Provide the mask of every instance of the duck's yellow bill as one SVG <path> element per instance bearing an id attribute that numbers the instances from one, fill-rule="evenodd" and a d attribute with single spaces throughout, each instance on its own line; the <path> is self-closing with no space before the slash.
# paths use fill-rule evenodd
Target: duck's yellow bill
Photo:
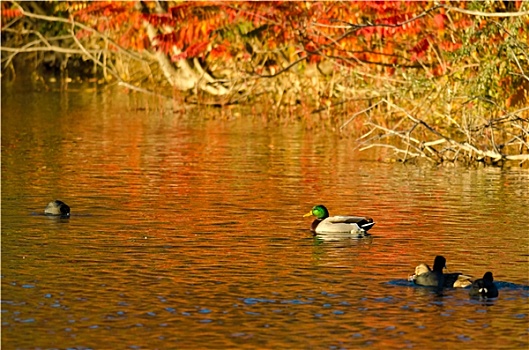
<path id="1" fill-rule="evenodd" d="M 303 217 L 313 216 L 312 215 L 312 211 L 308 212 L 308 213 L 303 215 Z"/>

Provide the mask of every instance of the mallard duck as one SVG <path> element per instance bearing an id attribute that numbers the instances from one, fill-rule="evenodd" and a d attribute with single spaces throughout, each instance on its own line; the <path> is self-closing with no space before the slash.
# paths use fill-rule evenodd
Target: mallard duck
<path id="1" fill-rule="evenodd" d="M 433 270 L 425 263 L 418 265 L 415 270 L 415 274 L 408 279 L 418 285 L 442 288 L 464 288 L 469 286 L 472 284 L 470 276 L 463 275 L 462 273 L 443 273 L 443 270 L 446 266 L 446 259 L 442 256 L 436 256 L 434 260 Z"/>
<path id="2" fill-rule="evenodd" d="M 469 292 L 470 296 L 484 299 L 487 298 L 494 298 L 498 297 L 499 293 L 497 288 L 493 281 L 494 281 L 492 272 L 486 272 L 482 279 L 478 279 L 472 283 L 472 286 Z"/>
<path id="3" fill-rule="evenodd" d="M 47 215 L 59 216 L 64 217 L 69 217 L 70 215 L 70 207 L 65 203 L 59 200 L 55 200 L 55 201 L 50 202 L 45 209 L 44 212 Z"/>
<path id="4" fill-rule="evenodd" d="M 310 230 L 315 233 L 343 233 L 364 234 L 375 224 L 373 219 L 365 217 L 347 216 L 329 216 L 329 213 L 326 207 L 322 205 L 317 205 L 312 208 L 310 212 L 304 215 L 304 217 L 315 216 L 316 218 L 312 223 Z"/>

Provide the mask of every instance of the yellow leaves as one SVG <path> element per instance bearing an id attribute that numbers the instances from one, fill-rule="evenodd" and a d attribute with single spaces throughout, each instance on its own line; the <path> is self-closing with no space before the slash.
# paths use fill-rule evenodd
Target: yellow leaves
<path id="1" fill-rule="evenodd" d="M 203 22 L 200 27 L 200 30 L 203 37 L 209 36 L 208 35 L 208 27 L 207 23 Z"/>

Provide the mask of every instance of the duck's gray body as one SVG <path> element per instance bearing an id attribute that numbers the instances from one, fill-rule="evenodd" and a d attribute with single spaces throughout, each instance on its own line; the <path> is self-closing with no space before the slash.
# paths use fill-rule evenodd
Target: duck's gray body
<path id="1" fill-rule="evenodd" d="M 374 224 L 370 219 L 364 217 L 348 216 L 333 216 L 327 218 L 323 220 L 315 219 L 311 228 L 311 230 L 316 233 L 343 233 L 360 234 L 364 233 L 370 229 Z"/>
<path id="2" fill-rule="evenodd" d="M 418 285 L 432 287 L 436 287 L 440 289 L 445 288 L 464 288 L 469 286 L 473 283 L 469 280 L 472 278 L 461 273 L 443 273 L 443 269 L 445 266 L 446 261 L 444 257 L 440 256 L 435 258 L 433 271 L 427 264 L 422 263 L 415 268 L 415 274 L 410 277 L 411 281 Z"/>

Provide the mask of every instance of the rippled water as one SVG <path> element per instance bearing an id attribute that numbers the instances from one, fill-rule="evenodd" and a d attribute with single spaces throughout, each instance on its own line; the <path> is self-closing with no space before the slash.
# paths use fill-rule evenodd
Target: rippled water
<path id="1" fill-rule="evenodd" d="M 398 348 L 527 348 L 529 344 L 529 192 L 529 171 L 516 169 L 429 169 L 370 161 L 368 156 L 353 152 L 354 141 L 306 130 L 302 125 L 264 122 L 257 116 L 214 110 L 191 110 L 175 113 L 161 102 L 121 93 L 71 92 L 37 92 L 2 89 L 2 348 L 138 349 L 255 348 L 283 349 Z M 500 288 L 500 298 L 489 303 L 469 299 L 467 290 L 446 290 L 441 297 L 426 288 L 415 287 L 405 280 L 419 262 L 432 263 L 436 254 L 442 254 L 448 259 L 448 269 L 480 277 L 488 270 L 493 271 Z M 314 238 L 308 230 L 311 220 L 301 216 L 316 204 L 325 203 L 333 214 L 371 215 L 377 222 L 368 239 Z M 72 207 L 72 217 L 66 221 L 40 215 L 49 200 L 62 199 Z"/>

